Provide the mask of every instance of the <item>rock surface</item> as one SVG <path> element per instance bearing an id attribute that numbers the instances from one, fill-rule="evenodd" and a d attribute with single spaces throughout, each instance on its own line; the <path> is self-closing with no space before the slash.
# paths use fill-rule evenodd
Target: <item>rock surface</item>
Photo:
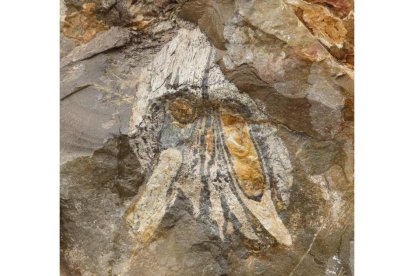
<path id="1" fill-rule="evenodd" d="M 189 0 L 185 1 L 65 0 L 61 7 L 61 275 L 353 275 L 353 3 L 347 0 L 313 1 L 289 0 Z"/>

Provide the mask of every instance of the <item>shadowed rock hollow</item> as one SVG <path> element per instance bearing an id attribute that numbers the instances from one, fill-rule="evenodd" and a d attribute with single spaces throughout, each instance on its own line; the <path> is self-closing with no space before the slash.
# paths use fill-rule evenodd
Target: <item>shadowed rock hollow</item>
<path id="1" fill-rule="evenodd" d="M 260 1 L 232 0 L 191 1 L 63 0 L 61 7 L 61 275 L 353 275 L 353 3 L 348 1 L 300 1 L 284 0 Z"/>

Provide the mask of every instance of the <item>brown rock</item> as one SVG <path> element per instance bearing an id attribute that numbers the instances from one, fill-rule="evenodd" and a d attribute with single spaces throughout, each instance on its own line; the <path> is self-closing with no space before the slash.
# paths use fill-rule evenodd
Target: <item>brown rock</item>
<path id="1" fill-rule="evenodd" d="M 94 38 L 97 34 L 107 29 L 108 28 L 102 20 L 98 20 L 94 12 L 96 5 L 95 3 L 85 3 L 80 11 L 76 11 L 66 16 L 62 24 L 62 34 L 71 39 L 75 41 L 79 45 L 88 42 Z"/>
<path id="2" fill-rule="evenodd" d="M 66 0 L 60 15 L 68 21 L 61 31 L 61 270 L 65 275 L 353 275 L 353 204 L 354 200 L 353 133 L 353 3 L 342 0 L 271 0 L 257 1 L 235 0 L 188 1 Z"/>

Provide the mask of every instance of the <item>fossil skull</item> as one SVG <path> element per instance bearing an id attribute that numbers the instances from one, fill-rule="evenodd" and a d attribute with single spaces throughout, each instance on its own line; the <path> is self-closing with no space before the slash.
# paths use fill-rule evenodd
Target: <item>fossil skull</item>
<path id="1" fill-rule="evenodd" d="M 277 135 L 277 128 L 267 120 L 266 116 L 258 110 L 254 101 L 241 92 L 226 79 L 215 62 L 217 53 L 198 28 L 193 30 L 181 30 L 175 38 L 159 52 L 152 63 L 142 72 L 130 128 L 130 139 L 141 164 L 145 169 L 147 177 L 143 192 L 136 198 L 127 212 L 126 219 L 134 236 L 143 243 L 152 239 L 166 212 L 175 202 L 180 194 L 190 201 L 193 217 L 210 224 L 213 230 L 221 239 L 225 239 L 230 225 L 248 239 L 258 240 L 257 223 L 280 243 L 288 246 L 292 244 L 291 235 L 279 215 L 277 206 L 287 206 L 289 202 L 289 193 L 292 183 L 291 166 L 288 152 L 281 139 Z"/>

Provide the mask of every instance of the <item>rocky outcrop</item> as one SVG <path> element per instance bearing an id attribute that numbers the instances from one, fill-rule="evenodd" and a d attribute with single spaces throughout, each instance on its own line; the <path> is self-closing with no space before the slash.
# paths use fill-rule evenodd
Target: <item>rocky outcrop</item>
<path id="1" fill-rule="evenodd" d="M 62 5 L 61 77 L 61 275 L 353 275 L 353 3 L 344 1 L 247 1 L 243 0 L 203 1 L 74 1 L 68 0 Z"/>

